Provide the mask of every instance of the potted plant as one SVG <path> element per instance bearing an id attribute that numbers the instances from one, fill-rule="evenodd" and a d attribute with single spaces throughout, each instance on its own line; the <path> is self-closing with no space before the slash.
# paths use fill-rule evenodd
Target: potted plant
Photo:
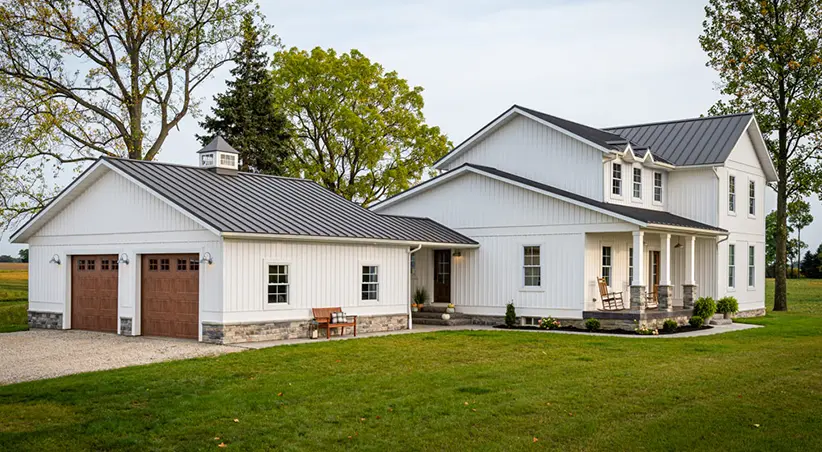
<path id="1" fill-rule="evenodd" d="M 729 296 L 721 299 L 717 301 L 716 311 L 719 313 L 722 313 L 725 319 L 731 319 L 733 314 L 738 313 L 738 301 L 733 297 Z"/>
<path id="2" fill-rule="evenodd" d="M 693 315 L 697 316 L 702 317 L 705 323 L 709 323 L 716 311 L 716 304 L 712 297 L 701 297 L 694 302 Z"/>
<path id="3" fill-rule="evenodd" d="M 453 303 L 450 303 L 447 305 L 446 312 L 447 313 L 451 314 L 455 312 L 455 307 Z"/>
<path id="4" fill-rule="evenodd" d="M 411 311 L 413 312 L 417 312 L 419 311 L 417 303 L 411 303 Z"/>
<path id="5" fill-rule="evenodd" d="M 414 292 L 412 299 L 412 312 L 417 312 L 422 310 L 424 306 L 428 301 L 429 297 L 427 290 L 423 287 L 418 287 Z M 415 304 L 417 311 L 414 310 Z"/>

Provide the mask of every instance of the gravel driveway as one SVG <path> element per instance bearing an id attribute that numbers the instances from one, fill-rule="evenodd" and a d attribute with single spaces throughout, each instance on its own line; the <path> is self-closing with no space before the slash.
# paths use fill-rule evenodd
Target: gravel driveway
<path id="1" fill-rule="evenodd" d="M 32 330 L 21 332 L 0 334 L 0 385 L 55 377 L 64 375 L 204 356 L 213 356 L 243 350 L 239 348 L 200 343 L 195 341 L 175 339 L 119 336 L 115 334 L 72 330 Z"/>

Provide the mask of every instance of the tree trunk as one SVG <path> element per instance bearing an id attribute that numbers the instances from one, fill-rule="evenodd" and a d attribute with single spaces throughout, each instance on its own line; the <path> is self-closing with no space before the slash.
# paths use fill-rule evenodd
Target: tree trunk
<path id="1" fill-rule="evenodd" d="M 780 126 L 779 133 L 779 158 L 777 160 L 777 169 L 779 180 L 777 184 L 777 203 L 776 236 L 775 281 L 775 287 L 773 311 L 787 311 L 787 289 L 786 271 L 787 255 L 786 251 L 787 239 L 787 182 L 787 128 L 784 124 Z"/>
<path id="2" fill-rule="evenodd" d="M 798 247 L 796 261 L 797 274 L 796 277 L 799 277 L 801 273 L 801 266 L 800 268 L 802 252 L 801 254 L 802 249 L 801 244 L 801 228 L 798 228 L 797 233 L 797 245 Z"/>

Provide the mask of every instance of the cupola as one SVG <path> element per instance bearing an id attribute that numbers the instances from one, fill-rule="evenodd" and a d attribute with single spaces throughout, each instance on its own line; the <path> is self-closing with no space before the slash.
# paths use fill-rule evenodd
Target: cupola
<path id="1" fill-rule="evenodd" d="M 221 136 L 216 136 L 207 146 L 198 151 L 200 167 L 210 169 L 219 174 L 225 174 L 232 175 L 238 173 L 238 164 L 239 152 L 232 147 Z"/>

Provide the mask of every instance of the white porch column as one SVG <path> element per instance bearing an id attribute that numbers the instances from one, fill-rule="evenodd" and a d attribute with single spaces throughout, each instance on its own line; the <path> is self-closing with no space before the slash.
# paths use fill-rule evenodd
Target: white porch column
<path id="1" fill-rule="evenodd" d="M 657 293 L 658 307 L 659 311 L 671 311 L 673 307 L 672 301 L 673 289 L 671 285 L 670 271 L 671 251 L 670 245 L 671 239 L 671 234 L 663 233 L 660 236 L 660 280 Z"/>
<path id="2" fill-rule="evenodd" d="M 645 305 L 644 295 L 645 289 L 643 281 L 644 275 L 644 251 L 643 247 L 644 235 L 644 231 L 641 230 L 637 231 L 633 231 L 633 280 L 631 281 L 630 300 L 630 310 L 643 310 Z"/>
<path id="3" fill-rule="evenodd" d="M 683 286 L 683 309 L 692 309 L 694 305 L 694 301 L 697 295 L 697 287 L 695 279 L 695 260 L 696 236 L 690 236 L 686 238 L 685 247 L 686 259 L 685 278 Z"/>

